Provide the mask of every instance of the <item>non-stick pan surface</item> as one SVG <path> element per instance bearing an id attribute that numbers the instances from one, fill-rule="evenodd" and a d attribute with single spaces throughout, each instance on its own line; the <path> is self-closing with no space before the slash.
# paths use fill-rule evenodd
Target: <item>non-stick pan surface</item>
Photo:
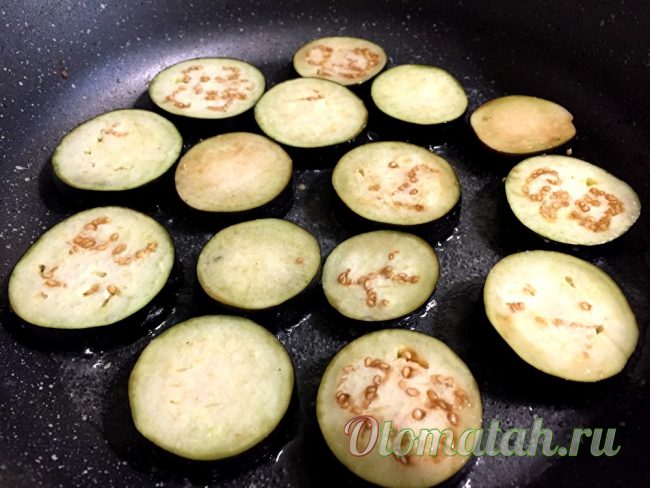
<path id="1" fill-rule="evenodd" d="M 470 97 L 470 111 L 491 97 L 511 93 L 536 95 L 559 102 L 574 114 L 579 136 L 571 145 L 574 156 L 595 162 L 632 184 L 647 207 L 650 176 L 650 9 L 644 1 L 572 2 L 315 1 L 137 1 L 11 1 L 0 4 L 0 210 L 0 273 L 2 284 L 0 343 L 0 487 L 49 487 L 358 486 L 363 483 L 338 464 L 325 446 L 316 424 L 314 403 L 320 377 L 331 356 L 348 341 L 373 328 L 341 322 L 330 312 L 319 292 L 295 310 L 263 321 L 285 343 L 295 364 L 297 379 L 295 404 L 278 432 L 259 449 L 231 462 L 198 464 L 177 459 L 154 448 L 135 432 L 128 409 L 125 383 L 136 357 L 153 335 L 184 319 L 203 312 L 196 302 L 194 268 L 198 252 L 215 229 L 193 222 L 181 207 L 168 203 L 176 198 L 171 182 L 153 199 L 132 203 L 171 229 L 180 259 L 176 280 L 157 316 L 149 318 L 154 327 L 114 337 L 42 337 L 23 327 L 7 308 L 6 281 L 13 266 L 32 241 L 47 227 L 86 205 L 55 188 L 48 168 L 51 152 L 62 135 L 82 120 L 111 109 L 135 106 L 153 108 L 145 95 L 148 82 L 156 72 L 176 61 L 197 56 L 232 56 L 260 66 L 271 85 L 294 75 L 290 66 L 291 54 L 306 41 L 319 36 L 344 34 L 370 38 L 386 48 L 392 65 L 411 62 L 440 65 L 458 76 Z M 582 455 L 575 458 L 482 457 L 474 461 L 449 486 L 478 487 L 527 486 L 648 486 L 650 471 L 647 458 L 650 348 L 646 339 L 650 314 L 647 209 L 633 229 L 613 245 L 587 250 L 567 249 L 605 269 L 623 288 L 642 328 L 638 349 L 621 375 L 597 384 L 576 384 L 548 377 L 525 365 L 493 332 L 483 313 L 481 290 L 490 267 L 502 257 L 518 250 L 550 247 L 542 241 L 525 239 L 513 228 L 503 201 L 503 177 L 508 169 L 478 149 L 466 126 L 442 141 L 428 141 L 433 150 L 447 158 L 458 172 L 463 192 L 460 221 L 451 235 L 436 245 L 443 266 L 439 287 L 426 307 L 395 325 L 420 330 L 444 340 L 465 360 L 474 373 L 482 391 L 486 420 L 499 419 L 502 428 L 529 427 L 537 416 L 562 440 L 574 426 L 615 428 L 619 454 L 611 458 Z M 324 255 L 349 234 L 333 214 L 327 162 L 316 167 L 307 154 L 296 159 L 296 202 L 286 217 L 305 226 L 320 239 Z M 228 127 L 185 124 L 182 128 L 187 144 Z M 363 140 L 380 137 L 371 121 Z"/>

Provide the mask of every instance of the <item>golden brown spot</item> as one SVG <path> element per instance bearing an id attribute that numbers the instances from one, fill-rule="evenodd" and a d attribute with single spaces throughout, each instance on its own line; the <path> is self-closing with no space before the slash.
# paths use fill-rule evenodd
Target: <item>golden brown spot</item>
<path id="1" fill-rule="evenodd" d="M 380 189 L 380 185 L 378 184 L 373 184 L 368 187 L 368 190 L 373 191 L 378 191 Z"/>
<path id="2" fill-rule="evenodd" d="M 107 290 L 110 295 L 117 295 L 119 292 L 119 288 L 112 284 L 111 284 L 107 286 Z"/>
<path id="3" fill-rule="evenodd" d="M 457 426 L 458 422 L 458 416 L 452 411 L 447 414 L 447 418 L 451 424 L 453 426 Z"/>
<path id="4" fill-rule="evenodd" d="M 536 316 L 535 319 L 536 322 L 543 325 L 547 325 L 547 320 L 542 317 L 538 316 Z"/>
<path id="5" fill-rule="evenodd" d="M 116 259 L 115 258 L 115 262 L 119 265 L 123 266 L 124 265 L 128 265 L 132 262 L 132 258 L 127 256 L 128 257 L 124 257 Z"/>
<path id="6" fill-rule="evenodd" d="M 405 391 L 407 395 L 412 397 L 417 396 L 421 395 L 420 394 L 419 390 L 416 388 L 410 387 L 405 389 Z"/>
<path id="7" fill-rule="evenodd" d="M 564 320 L 563 320 L 559 318 L 554 318 L 552 321 L 552 323 L 556 326 L 561 326 L 565 324 Z"/>
<path id="8" fill-rule="evenodd" d="M 99 291 L 100 286 L 98 285 L 100 284 L 94 283 L 85 293 L 84 291 L 83 296 L 89 296 Z"/>
<path id="9" fill-rule="evenodd" d="M 111 135 L 115 137 L 122 137 L 128 135 L 128 132 L 122 131 L 124 132 L 117 131 L 115 128 L 121 123 L 117 122 L 113 124 L 108 128 L 102 128 L 100 132 L 103 135 Z M 100 135 L 100 137 L 100 142 L 102 139 Z M 95 230 L 97 229 L 92 229 Z"/>
<path id="10" fill-rule="evenodd" d="M 530 193 L 530 184 L 539 177 L 545 175 L 551 175 L 551 178 L 546 178 L 545 181 L 550 184 L 556 186 L 562 184 L 558 172 L 549 168 L 540 168 L 535 170 L 527 177 L 523 186 L 522 187 L 522 192 L 532 201 L 542 201 L 547 193 L 551 191 L 550 185 L 544 185 L 538 193 Z"/>
<path id="11" fill-rule="evenodd" d="M 412 418 L 416 420 L 421 420 L 426 416 L 426 412 L 422 409 L 418 408 L 412 411 Z"/>
<path id="12" fill-rule="evenodd" d="M 426 369 L 430 366 L 427 361 L 419 357 L 417 353 L 411 348 L 403 347 L 399 349 L 397 356 L 399 358 L 403 358 L 407 361 L 414 362 L 422 367 Z"/>
<path id="13" fill-rule="evenodd" d="M 94 239 L 88 237 L 84 238 L 83 238 L 79 244 L 80 247 L 84 249 L 89 249 L 93 247 L 96 243 Z"/>
<path id="14" fill-rule="evenodd" d="M 315 94 L 305 97 L 298 99 L 300 100 L 311 101 L 315 101 L 326 98 L 318 91 L 319 90 L 314 89 L 310 90 Z"/>
<path id="15" fill-rule="evenodd" d="M 624 207 L 623 202 L 613 195 L 593 187 L 580 199 L 576 200 L 575 204 L 582 213 L 574 210 L 569 214 L 569 218 L 577 221 L 578 224 L 595 233 L 608 230 L 611 224 L 611 218 L 624 212 Z M 592 207 L 598 207 L 602 204 L 600 198 L 604 199 L 608 206 L 603 215 L 598 219 L 588 215 L 582 215 L 590 212 Z"/>
<path id="16" fill-rule="evenodd" d="M 535 296 L 536 295 L 536 291 L 532 285 L 528 284 L 526 284 L 522 291 L 527 294 L 531 296 Z"/>
<path id="17" fill-rule="evenodd" d="M 309 49 L 305 55 L 305 62 L 313 66 L 318 66 L 317 75 L 322 76 L 331 77 L 334 72 L 342 78 L 352 80 L 362 77 L 369 71 L 379 64 L 380 60 L 379 54 L 372 50 L 366 47 L 358 47 L 345 52 L 340 56 L 344 59 L 335 61 L 333 57 L 333 48 L 322 45 L 318 45 Z"/>
<path id="18" fill-rule="evenodd" d="M 408 366 L 406 366 L 402 369 L 401 373 L 404 378 L 410 378 L 412 372 L 412 368 Z"/>
<path id="19" fill-rule="evenodd" d="M 337 278 L 337 281 L 341 284 L 347 286 L 352 284 L 352 280 L 349 277 L 349 272 L 350 274 L 351 270 L 349 267 L 345 272 L 341 273 Z"/>
<path id="20" fill-rule="evenodd" d="M 304 259 L 302 257 L 298 257 L 295 259 L 295 263 L 299 265 L 305 264 L 304 263 Z"/>
<path id="21" fill-rule="evenodd" d="M 587 302 L 584 301 L 580 302 L 580 308 L 585 311 L 587 311 L 591 310 L 592 306 Z"/>
<path id="22" fill-rule="evenodd" d="M 127 246 L 124 244 L 119 244 L 111 251 L 112 255 L 116 255 L 120 254 L 125 251 Z"/>
<path id="23" fill-rule="evenodd" d="M 568 192 L 561 190 L 552 193 L 550 197 L 550 201 L 544 201 L 540 206 L 539 211 L 542 216 L 548 219 L 553 220 L 557 218 L 557 212 L 560 208 L 567 207 L 570 205 Z"/>
<path id="24" fill-rule="evenodd" d="M 377 396 L 377 386 L 373 385 L 366 387 L 365 394 L 365 398 L 370 401 L 374 400 Z"/>
<path id="25" fill-rule="evenodd" d="M 49 287 L 59 287 L 62 285 L 60 281 L 53 279 L 48 279 L 45 281 L 45 285 Z"/>
<path id="26" fill-rule="evenodd" d="M 525 309 L 525 304 L 522 302 L 508 302 L 507 304 L 511 312 L 513 313 L 517 312 L 522 311 Z"/>

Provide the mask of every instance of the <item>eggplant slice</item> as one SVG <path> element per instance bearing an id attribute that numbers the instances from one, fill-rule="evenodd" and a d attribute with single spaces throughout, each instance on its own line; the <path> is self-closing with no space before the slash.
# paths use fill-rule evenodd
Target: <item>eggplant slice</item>
<path id="1" fill-rule="evenodd" d="M 370 232 L 352 237 L 338 245 L 328 257 L 323 268 L 322 284 L 328 302 L 344 316 L 361 321 L 382 321 L 397 318 L 412 312 L 425 303 L 433 292 L 439 276 L 439 262 L 434 250 L 423 239 L 411 234 L 387 230 Z"/>
<path id="2" fill-rule="evenodd" d="M 638 196 L 629 185 L 597 166 L 575 158 L 553 155 L 547 155 L 525 159 L 510 171 L 505 184 L 507 200 L 515 216 L 528 228 L 542 236 L 560 243 L 592 246 L 612 241 L 626 232 L 636 221 L 640 214 L 641 206 Z"/>
<path id="3" fill-rule="evenodd" d="M 182 148 L 182 137 L 173 124 L 166 119 L 153 112 L 135 109 L 124 109 L 105 113 L 83 123 L 72 130 L 63 138 L 53 153 L 52 160 L 54 172 L 58 178 L 66 184 L 77 189 L 101 191 L 119 191 L 137 188 L 153 181 L 166 172 L 176 161 Z"/>
<path id="4" fill-rule="evenodd" d="M 460 185 L 453 169 L 443 158 L 422 147 L 402 142 L 377 142 L 363 145 L 350 151 L 341 158 L 333 171 L 332 180 L 333 186 L 338 196 L 353 212 L 370 221 L 396 225 L 417 225 L 434 221 L 444 216 L 456 205 L 460 197 Z"/>
<path id="5" fill-rule="evenodd" d="M 194 146 L 182 157 L 175 174 L 175 183 L 178 194 L 188 205 L 196 209 L 209 212 L 238 212 L 258 208 L 270 202 L 283 192 L 290 183 L 292 175 L 292 161 L 288 154 L 276 143 L 261 135 L 243 132 L 236 132 L 218 135 L 205 140 Z"/>
<path id="6" fill-rule="evenodd" d="M 175 325 L 158 336 L 143 350 L 131 373 L 129 381 L 129 397 L 132 415 L 136 427 L 142 435 L 160 447 L 179 456 L 195 460 L 216 460 L 235 456 L 256 445 L 274 431 L 287 411 L 293 390 L 294 374 L 290 358 L 283 346 L 270 332 L 250 320 L 233 316 L 203 316 Z"/>
<path id="7" fill-rule="evenodd" d="M 236 116 L 252 108 L 266 89 L 264 75 L 254 66 L 243 61 L 229 58 L 198 58 L 180 62 L 159 72 L 151 82 L 148 90 L 151 100 L 163 110 L 176 115 L 201 119 L 222 119 Z"/>
<path id="8" fill-rule="evenodd" d="M 118 207 L 100 207 L 81 212 L 66 219 L 45 232 L 29 249 L 14 268 L 8 286 L 10 304 L 15 313 L 24 320 L 34 325 L 62 329 L 81 329 L 109 325 L 127 318 L 148 304 L 164 286 L 171 272 L 174 261 L 174 248 L 168 232 L 152 218 L 130 209 Z"/>
<path id="9" fill-rule="evenodd" d="M 387 60 L 386 54 L 381 47 L 367 40 L 358 38 L 341 36 L 320 38 L 307 43 L 296 52 L 293 58 L 293 64 L 296 71 L 301 77 L 313 77 L 325 79 L 336 82 L 342 85 L 359 85 L 371 79 L 383 69 Z"/>
<path id="10" fill-rule="evenodd" d="M 496 264 L 487 277 L 484 290 L 484 300 L 487 316 L 497 331 L 515 352 L 525 361 L 543 372 L 573 381 L 592 382 L 602 380 L 620 372 L 636 348 L 639 332 L 635 317 L 622 291 L 608 275 L 596 266 L 570 255 L 548 251 L 529 251 L 509 256 Z"/>
<path id="11" fill-rule="evenodd" d="M 246 310 L 256 310 L 267 309 L 281 304 L 303 292 L 317 277 L 321 262 L 319 243 L 308 231 L 293 223 L 279 219 L 259 219 L 230 226 L 220 231 L 206 244 L 199 257 L 197 265 L 197 274 L 200 285 L 210 297 L 225 305 Z"/>
<path id="12" fill-rule="evenodd" d="M 434 125 L 454 121 L 463 115 L 468 105 L 468 100 L 462 85 L 449 73 L 441 68 L 433 66 L 408 64 L 394 67 L 382 73 L 373 81 L 371 89 L 372 100 L 379 110 L 393 118 L 409 123 L 421 125 Z"/>
<path id="13" fill-rule="evenodd" d="M 548 100 L 529 96 L 515 95 L 510 95 L 488 101 L 475 110 L 470 117 L 470 123 L 479 140 L 489 148 L 500 153 L 508 155 L 526 155 L 549 150 L 562 145 L 572 139 L 576 133 L 576 129 L 572 123 L 573 117 L 564 107 Z"/>
<path id="14" fill-rule="evenodd" d="M 469 369 L 451 349 L 439 340 L 421 333 L 407 330 L 392 329 L 369 333 L 351 342 L 336 354 L 323 375 L 317 397 L 316 409 L 319 426 L 329 447 L 340 462 L 357 475 L 370 482 L 387 487 L 429 487 L 440 483 L 454 475 L 467 461 L 476 441 L 476 435 L 466 435 L 464 443 L 461 434 L 482 427 L 482 404 L 478 387 Z M 420 438 L 409 448 L 409 436 L 397 437 L 407 429 Z M 421 434 L 424 430 L 444 432 L 450 437 Z M 455 456 L 450 448 L 452 441 L 459 450 Z M 374 422 L 377 436 L 373 445 L 373 426 Z M 357 445 L 351 445 L 356 429 Z"/>
<path id="15" fill-rule="evenodd" d="M 368 113 L 365 106 L 361 100 L 347 88 L 331 81 L 315 78 L 299 78 L 280 83 L 265 93 L 255 107 L 255 118 L 262 131 L 271 138 L 285 145 L 302 148 L 311 148 L 329 146 L 348 141 L 357 136 L 366 126 Z"/>

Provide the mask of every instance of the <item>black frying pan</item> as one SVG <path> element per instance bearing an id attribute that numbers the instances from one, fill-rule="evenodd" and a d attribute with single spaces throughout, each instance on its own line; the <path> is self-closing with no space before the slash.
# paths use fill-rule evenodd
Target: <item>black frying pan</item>
<path id="1" fill-rule="evenodd" d="M 650 134 L 650 8 L 645 1 L 577 2 L 495 2 L 390 1 L 320 2 L 314 0 L 269 2 L 192 0 L 123 2 L 5 1 L 0 7 L 0 174 L 2 178 L 0 242 L 3 289 L 0 336 L 0 487 L 179 486 L 358 486 L 362 483 L 338 464 L 325 446 L 316 425 L 314 403 L 319 379 L 329 359 L 344 344 L 369 329 L 338 323 L 318 293 L 308 306 L 266 321 L 288 348 L 297 369 L 297 395 L 289 415 L 274 437 L 253 452 L 226 463 L 190 463 L 162 453 L 138 436 L 131 423 L 126 396 L 126 378 L 139 352 L 158 331 L 200 312 L 194 300 L 194 265 L 198 252 L 213 230 L 199 227 L 164 203 L 174 192 L 135 205 L 170 228 L 181 259 L 171 303 L 157 319 L 156 327 L 120 340 L 43 340 L 22 327 L 9 312 L 5 293 L 8 274 L 24 250 L 46 228 L 85 205 L 62 196 L 52 184 L 48 157 L 62 135 L 79 122 L 110 109 L 133 106 L 152 108 L 145 94 L 148 80 L 162 68 L 178 60 L 206 55 L 239 57 L 261 67 L 271 85 L 292 76 L 291 55 L 303 42 L 324 35 L 346 34 L 369 38 L 385 47 L 392 65 L 408 62 L 438 64 L 458 76 L 471 98 L 470 111 L 488 98 L 509 93 L 536 95 L 562 103 L 574 114 L 579 136 L 572 144 L 573 155 L 597 163 L 633 185 L 645 206 L 649 206 Z M 482 309 L 481 289 L 488 270 L 499 258 L 518 250 L 549 245 L 517 238 L 502 204 L 504 169 L 474 147 L 472 135 L 463 128 L 433 149 L 448 158 L 459 174 L 464 196 L 458 229 L 437 247 L 442 263 L 442 277 L 430 306 L 397 324 L 428 332 L 449 344 L 472 368 L 483 394 L 486 421 L 499 418 L 503 427 L 528 427 L 537 415 L 562 438 L 575 426 L 617 428 L 616 440 L 622 447 L 617 457 L 533 458 L 482 457 L 473 463 L 448 485 L 468 487 L 532 486 L 647 486 L 650 472 L 647 456 L 650 348 L 646 340 L 650 313 L 647 209 L 633 229 L 613 245 L 590 250 L 568 250 L 603 267 L 624 289 L 642 327 L 639 347 L 623 373 L 598 384 L 574 384 L 546 376 L 522 363 L 492 331 Z M 332 214 L 328 171 L 297 160 L 297 184 L 304 184 L 288 217 L 316 233 L 326 254 L 348 234 Z M 190 125 L 183 128 L 186 142 L 193 143 L 201 132 Z"/>

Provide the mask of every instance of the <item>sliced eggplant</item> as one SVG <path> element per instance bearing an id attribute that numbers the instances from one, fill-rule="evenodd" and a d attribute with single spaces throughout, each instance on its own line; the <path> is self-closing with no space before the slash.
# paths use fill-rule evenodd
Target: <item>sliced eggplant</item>
<path id="1" fill-rule="evenodd" d="M 243 132 L 224 134 L 209 138 L 192 147 L 181 159 L 176 171 L 175 181 L 178 194 L 188 205 L 196 209 L 209 212 L 237 212 L 255 209 L 272 201 L 286 189 L 292 177 L 292 161 L 288 154 L 276 143 L 261 135 Z"/>
<path id="2" fill-rule="evenodd" d="M 161 109 L 173 114 L 200 119 L 224 119 L 238 115 L 252 108 L 264 92 L 265 82 L 263 74 L 254 66 L 243 61 L 229 58 L 198 58 L 177 63 L 158 73 L 150 83 L 148 92 L 151 99 Z"/>
<path id="3" fill-rule="evenodd" d="M 129 397 L 132 416 L 136 427 L 142 435 L 158 446 L 176 455 L 195 460 L 216 460 L 234 456 L 254 446 L 270 435 L 282 419 L 289 405 L 293 389 L 294 375 L 291 361 L 285 349 L 275 336 L 262 327 L 247 319 L 231 316 L 204 316 L 185 321 L 170 328 L 151 341 L 141 354 L 131 373 L 129 381 Z"/>
<path id="4" fill-rule="evenodd" d="M 301 227 L 288 221 L 277 219 L 259 219 L 230 226 L 220 231 L 206 244 L 199 257 L 197 267 L 197 274 L 200 285 L 210 297 L 225 305 L 247 310 L 258 310 L 270 308 L 281 304 L 301 293 L 315 280 L 320 269 L 320 249 L 317 240 L 307 231 Z"/>
<path id="5" fill-rule="evenodd" d="M 383 72 L 373 81 L 371 89 L 372 100 L 379 110 L 391 117 L 409 123 L 421 125 L 430 125 L 446 123 L 457 119 L 462 116 L 468 105 L 468 100 L 462 85 L 448 72 L 438 67 L 425 65 L 400 65 Z"/>
<path id="6" fill-rule="evenodd" d="M 367 40 L 358 38 L 341 36 L 320 38 L 307 43 L 296 52 L 293 58 L 293 64 L 296 71 L 301 77 L 312 77 L 326 79 L 344 85 L 358 85 L 367 81 L 379 73 L 385 66 L 387 59 L 386 53 L 381 47 Z"/>
<path id="7" fill-rule="evenodd" d="M 526 159 L 514 167 L 508 175 L 505 186 L 508 203 L 516 217 L 529 229 L 547 238 L 562 243 L 592 246 L 608 242 L 624 234 L 636 221 L 640 214 L 641 206 L 638 196 L 630 186 L 601 168 L 581 160 L 565 156 L 547 155 Z"/>
<path id="8" fill-rule="evenodd" d="M 174 164 L 180 153 L 182 146 L 182 137 L 173 124 L 166 119 L 150 111 L 134 109 L 124 109 L 105 113 L 87 121 L 76 127 L 63 138 L 53 153 L 52 162 L 55 175 L 63 182 L 72 187 L 83 190 L 106 191 L 119 191 L 133 189 L 151 182 L 161 176 Z"/>
<path id="9" fill-rule="evenodd" d="M 382 321 L 401 317 L 415 310 L 426 302 L 433 292 L 439 276 L 439 264 L 435 251 L 423 240 L 415 235 L 394 231 L 374 231 L 352 237 L 338 245 L 328 257 L 323 268 L 322 284 L 328 302 L 343 315 L 353 319 L 365 321 Z"/>
<path id="10" fill-rule="evenodd" d="M 494 99 L 485 103 L 473 112 L 470 118 L 470 123 L 479 140 L 489 148 L 498 152 L 511 155 L 526 155 L 546 151 L 562 145 L 572 139 L 576 135 L 576 130 L 572 122 L 573 116 L 563 106 L 544 99 L 528 96 L 512 95 Z"/>
<path id="11" fill-rule="evenodd" d="M 431 222 L 440 218 L 453 209 L 460 197 L 460 185 L 453 169 L 444 159 L 421 147 L 403 142 L 377 142 L 364 145 L 351 150 L 340 159 L 333 172 L 332 179 L 333 186 L 338 196 L 348 208 L 365 219 L 376 222 L 408 226 Z"/>
<path id="12" fill-rule="evenodd" d="M 367 122 L 367 111 L 362 101 L 348 89 L 334 82 L 316 78 L 300 78 L 283 82 L 273 87 L 261 97 L 255 108 L 255 119 L 264 133 L 275 140 L 286 145 L 301 148 L 309 148 L 329 146 L 351 140 L 363 130 Z"/>
<path id="13" fill-rule="evenodd" d="M 621 371 L 636 347 L 639 332 L 635 317 L 622 291 L 608 275 L 596 266 L 570 255 L 548 251 L 531 251 L 511 255 L 496 264 L 488 275 L 484 290 L 484 300 L 487 316 L 497 331 L 514 351 L 525 361 L 543 372 L 573 381 L 594 382 L 610 377 Z"/>
<path id="14" fill-rule="evenodd" d="M 369 333 L 348 344 L 332 359 L 321 380 L 316 407 L 319 426 L 329 447 L 340 462 L 357 475 L 370 482 L 387 487 L 427 487 L 439 484 L 459 471 L 469 458 L 477 436 L 469 435 L 462 439 L 463 432 L 482 427 L 482 404 L 477 384 L 467 366 L 448 346 L 434 338 L 415 331 L 392 329 Z M 409 435 L 397 437 L 408 429 L 419 439 L 409 447 Z M 422 430 L 446 432 L 445 436 L 428 435 Z M 465 451 L 452 455 L 451 442 Z"/>
<path id="15" fill-rule="evenodd" d="M 162 226 L 148 216 L 126 208 L 116 207 L 99 207 L 75 214 L 56 225 L 41 236 L 29 249 L 14 268 L 9 281 L 9 301 L 14 312 L 25 321 L 38 326 L 63 329 L 79 329 L 109 325 L 131 316 L 151 301 L 165 285 L 174 264 L 174 249 L 170 236 Z"/>

